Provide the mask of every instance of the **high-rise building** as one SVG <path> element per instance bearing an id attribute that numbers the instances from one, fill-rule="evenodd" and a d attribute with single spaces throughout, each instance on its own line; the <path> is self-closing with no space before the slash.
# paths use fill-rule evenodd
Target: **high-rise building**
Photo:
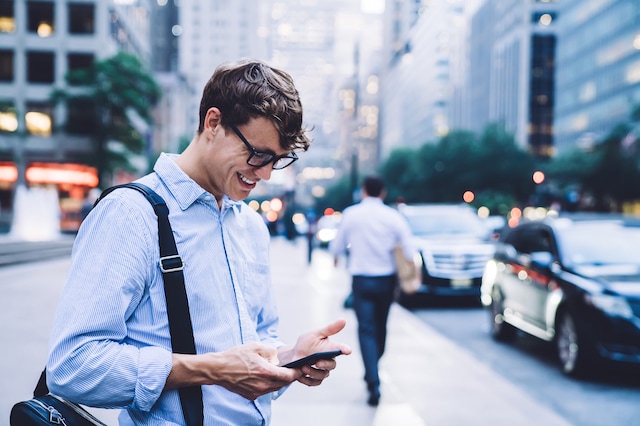
<path id="1" fill-rule="evenodd" d="M 454 108 L 455 100 L 463 82 L 460 72 L 465 30 L 462 2 L 437 0 L 423 3 L 418 12 L 418 17 L 408 33 L 402 50 L 398 41 L 386 45 L 395 47 L 391 55 L 391 61 L 383 72 L 381 111 L 381 144 L 384 155 L 396 147 L 411 147 L 416 148 L 427 142 L 434 142 L 449 133 L 456 118 Z M 406 22 L 406 19 L 392 22 Z M 397 8 L 400 1 L 393 4 Z M 412 5 L 416 2 L 406 0 Z"/>
<path id="2" fill-rule="evenodd" d="M 87 0 L 82 2 L 63 0 L 0 0 L 0 223 L 11 214 L 14 188 L 19 184 L 56 186 L 60 194 L 62 207 L 82 199 L 84 192 L 97 184 L 96 170 L 84 164 L 87 156 L 94 149 L 92 140 L 85 135 L 91 131 L 86 124 L 91 122 L 82 117 L 87 112 L 81 108 L 67 110 L 51 102 L 50 95 L 54 88 L 69 88 L 65 78 L 68 71 L 87 68 L 97 61 L 122 51 L 134 54 L 147 64 L 151 58 L 151 47 L 149 41 L 149 0 Z M 63 129 L 64 122 L 72 125 L 74 132 Z"/>
<path id="3" fill-rule="evenodd" d="M 629 121 L 632 110 L 640 105 L 640 3 L 636 0 L 563 0 L 558 3 L 558 39 L 556 67 L 555 142 L 560 150 L 575 146 L 588 148 L 605 137 L 619 123 Z"/>
<path id="4" fill-rule="evenodd" d="M 489 124 L 497 124 L 513 135 L 520 146 L 541 157 L 550 157 L 553 153 L 553 123 L 554 85 L 557 3 L 543 0 L 508 0 L 497 2 L 484 0 L 471 16 L 468 46 L 467 99 L 463 104 L 465 121 L 468 129 L 479 133 Z"/>

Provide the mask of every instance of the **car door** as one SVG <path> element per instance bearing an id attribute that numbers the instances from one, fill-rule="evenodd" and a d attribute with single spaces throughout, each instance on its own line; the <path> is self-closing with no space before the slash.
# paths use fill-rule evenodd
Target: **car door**
<path id="1" fill-rule="evenodd" d="M 522 224 L 510 234 L 505 241 L 512 246 L 515 250 L 505 266 L 505 275 L 503 284 L 505 296 L 505 307 L 509 307 L 518 318 L 540 329 L 545 329 L 544 315 L 549 278 L 542 268 L 537 268 L 531 265 L 531 254 L 536 252 L 551 251 L 552 240 L 549 229 L 537 223 Z"/>

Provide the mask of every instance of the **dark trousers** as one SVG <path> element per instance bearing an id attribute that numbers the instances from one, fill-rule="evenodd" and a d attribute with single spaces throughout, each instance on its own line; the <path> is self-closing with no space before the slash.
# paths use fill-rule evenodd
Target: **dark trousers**
<path id="1" fill-rule="evenodd" d="M 386 329 L 389 310 L 394 297 L 394 290 L 397 280 L 396 275 L 375 277 L 361 276 L 352 276 L 353 307 L 358 321 L 358 337 L 365 370 L 365 379 L 370 389 L 379 385 L 378 363 L 384 352 L 385 348 L 387 329 Z"/>

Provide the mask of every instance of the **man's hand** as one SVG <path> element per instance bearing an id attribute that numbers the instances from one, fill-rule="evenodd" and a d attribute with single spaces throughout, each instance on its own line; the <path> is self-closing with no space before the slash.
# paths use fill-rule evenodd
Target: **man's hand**
<path id="1" fill-rule="evenodd" d="M 277 367 L 278 361 L 278 352 L 275 348 L 258 343 L 251 343 L 235 347 L 223 352 L 198 355 L 173 354 L 173 366 L 166 383 L 165 389 L 170 389 L 194 385 L 217 384 L 248 399 L 253 400 L 262 395 L 276 391 L 298 379 L 302 374 L 301 370 Z"/>
<path id="2" fill-rule="evenodd" d="M 344 355 L 349 355 L 352 351 L 348 345 L 331 341 L 329 337 L 335 335 L 345 327 L 346 323 L 345 319 L 339 319 L 319 329 L 311 331 L 301 335 L 297 340 L 296 344 L 291 348 L 281 348 L 279 351 L 279 357 L 283 364 L 317 352 L 321 352 L 339 349 Z M 308 386 L 316 386 L 322 383 L 323 380 L 329 376 L 331 370 L 335 369 L 337 364 L 335 359 L 329 360 L 321 360 L 317 362 L 312 366 L 304 366 L 298 369 L 302 374 L 296 379 L 300 382 Z"/>

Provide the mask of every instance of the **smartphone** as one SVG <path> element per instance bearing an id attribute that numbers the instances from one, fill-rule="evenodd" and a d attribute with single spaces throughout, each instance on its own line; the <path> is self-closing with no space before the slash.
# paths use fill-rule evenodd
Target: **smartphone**
<path id="1" fill-rule="evenodd" d="M 318 352 L 310 355 L 283 365 L 282 367 L 293 368 L 299 368 L 305 365 L 314 365 L 317 361 L 325 359 L 331 359 L 343 353 L 339 350 L 332 350 L 334 351 Z"/>

